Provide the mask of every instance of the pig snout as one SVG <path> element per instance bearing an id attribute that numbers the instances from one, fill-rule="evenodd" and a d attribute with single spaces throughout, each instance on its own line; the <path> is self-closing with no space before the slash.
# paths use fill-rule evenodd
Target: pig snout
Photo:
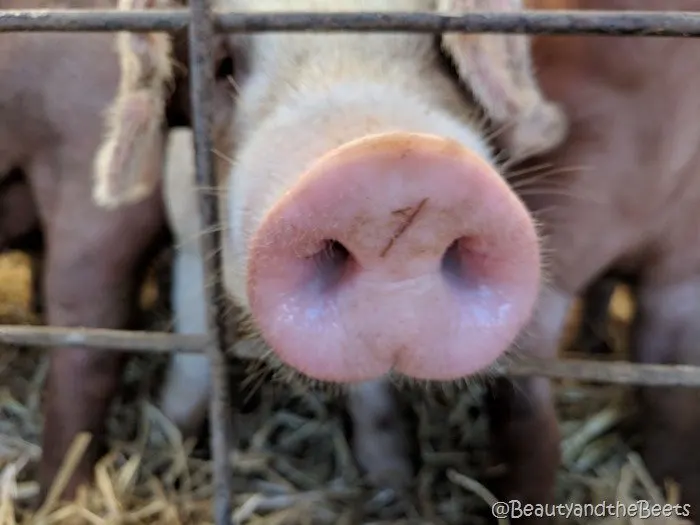
<path id="1" fill-rule="evenodd" d="M 504 353 L 529 318 L 537 296 L 540 280 L 540 255 L 536 228 L 526 209 L 499 174 L 476 153 L 453 140 L 431 135 L 407 133 L 386 133 L 365 137 L 345 144 L 317 159 L 269 211 L 251 239 L 247 286 L 251 312 L 265 340 L 281 361 L 309 377 L 324 381 L 353 382 L 375 379 L 391 372 L 421 380 L 454 380 L 483 370 Z"/>

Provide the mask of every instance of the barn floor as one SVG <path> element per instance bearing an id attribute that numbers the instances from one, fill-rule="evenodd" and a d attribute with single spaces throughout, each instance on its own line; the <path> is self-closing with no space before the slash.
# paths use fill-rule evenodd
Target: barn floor
<path id="1" fill-rule="evenodd" d="M 486 443 L 486 421 L 480 410 L 478 387 L 459 395 L 447 393 L 429 402 L 417 399 L 413 406 L 416 413 L 423 466 L 410 501 L 398 502 L 385 492 L 371 493 L 365 489 L 350 456 L 339 408 L 322 394 L 303 394 L 278 385 L 266 385 L 260 389 L 259 404 L 237 428 L 251 429 L 230 457 L 235 467 L 235 514 L 242 524 L 369 524 L 432 523 L 438 525 L 496 523 L 490 512 L 489 494 L 477 480 L 488 480 L 489 473 Z M 190 443 L 182 444 L 178 434 L 150 403 L 164 360 L 138 358 L 127 368 L 125 394 L 115 408 L 110 424 L 111 454 L 97 467 L 95 488 L 80 494 L 74 503 L 49 506 L 38 514 L 31 511 L 28 503 L 38 490 L 33 475 L 40 452 L 40 390 L 47 368 L 46 356 L 40 349 L 0 346 L 0 525 L 39 523 L 132 524 L 211 524 L 211 462 Z M 663 503 L 661 491 L 671 503 L 679 496 L 672 485 L 662 491 L 651 485 L 641 460 L 629 448 L 634 438 L 622 438 L 631 409 L 624 389 L 617 387 L 585 387 L 569 382 L 557 385 L 558 408 L 562 422 L 564 463 L 559 476 L 558 501 L 564 503 L 587 502 L 633 502 L 640 499 Z M 34 323 L 27 311 L 29 275 L 23 258 L 13 255 L 0 258 L 0 324 Z M 627 296 L 616 294 L 613 306 L 617 352 L 624 349 L 624 327 L 631 309 Z M 642 524 L 639 519 L 559 517 L 559 523 Z M 679 520 L 662 522 L 679 525 Z"/>

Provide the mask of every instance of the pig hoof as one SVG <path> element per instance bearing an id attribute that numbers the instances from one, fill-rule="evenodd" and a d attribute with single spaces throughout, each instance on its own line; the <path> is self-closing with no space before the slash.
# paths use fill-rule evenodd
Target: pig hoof
<path id="1" fill-rule="evenodd" d="M 563 142 L 568 133 L 569 126 L 567 117 L 561 108 L 557 104 L 547 103 L 536 106 L 517 119 L 510 133 L 506 138 L 507 146 L 512 158 L 520 160 L 528 157 L 545 153 L 555 148 Z"/>
<path id="2" fill-rule="evenodd" d="M 410 459 L 407 439 L 398 428 L 379 430 L 372 432 L 356 434 L 353 440 L 353 448 L 356 460 L 363 471 L 367 482 L 375 488 L 388 488 L 400 493 L 405 491 L 410 484 L 414 474 L 413 467 Z"/>

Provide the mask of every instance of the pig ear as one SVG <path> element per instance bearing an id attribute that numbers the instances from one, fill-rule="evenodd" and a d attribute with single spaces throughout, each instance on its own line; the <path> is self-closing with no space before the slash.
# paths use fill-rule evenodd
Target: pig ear
<path id="1" fill-rule="evenodd" d="M 160 180 L 161 172 L 159 164 L 163 151 L 165 128 L 165 107 L 173 76 L 171 37 L 165 33 L 138 33 L 120 32 L 116 38 L 121 74 L 120 83 L 113 103 L 105 115 L 105 137 L 95 159 L 95 178 L 93 188 L 93 198 L 98 205 L 108 209 L 139 201 L 153 192 Z M 125 10 L 176 7 L 179 0 L 119 0 L 118 9 Z"/>
<path id="2" fill-rule="evenodd" d="M 442 46 L 452 58 L 461 79 L 471 90 L 493 123 L 503 130 L 500 137 L 511 158 L 516 160 L 543 153 L 554 148 L 564 140 L 568 130 L 568 122 L 562 110 L 555 104 L 546 100 L 533 71 L 529 35 L 447 33 L 442 36 Z M 472 11 L 520 11 L 524 9 L 522 0 L 439 0 L 439 10 L 446 14 L 457 14 Z"/>

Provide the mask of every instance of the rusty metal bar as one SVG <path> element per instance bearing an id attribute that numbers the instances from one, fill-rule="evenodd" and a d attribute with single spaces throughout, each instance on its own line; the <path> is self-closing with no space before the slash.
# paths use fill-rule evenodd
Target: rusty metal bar
<path id="1" fill-rule="evenodd" d="M 611 384 L 660 387 L 665 386 L 690 387 L 695 388 L 700 387 L 700 367 L 687 365 L 673 365 L 639 364 L 620 361 L 611 362 L 593 361 L 574 359 L 545 359 L 523 358 L 515 362 L 492 368 L 492 374 L 502 376 L 533 376 L 546 377 L 552 379 L 573 379 L 588 382 L 599 382 Z"/>
<path id="2" fill-rule="evenodd" d="M 634 36 L 677 36 L 700 37 L 700 12 L 592 11 L 548 11 L 543 10 L 516 13 L 473 12 L 463 15 L 447 15 L 435 13 L 403 12 L 327 13 L 255 13 L 217 12 L 214 16 L 214 30 L 224 32 L 315 31 L 329 32 L 346 31 L 374 32 L 403 31 L 429 33 L 456 31 L 471 33 L 487 32 L 573 35 L 578 34 Z M 0 11 L 0 32 L 20 31 L 91 32 L 131 31 L 136 32 L 183 30 L 189 23 L 191 15 L 187 9 L 135 11 L 101 10 L 8 10 Z"/>
<path id="3" fill-rule="evenodd" d="M 621 362 L 604 362 L 572 359 L 560 360 L 543 360 L 523 357 L 511 363 L 494 367 L 491 372 L 495 375 L 522 376 L 534 376 L 629 385 L 700 387 L 700 367 L 683 365 L 658 365 Z M 195 353 L 204 351 L 210 339 L 204 335 L 181 335 L 136 331 L 97 329 L 74 329 L 47 327 L 0 326 L 0 341 L 7 344 L 37 346 L 73 346 L 118 351 L 130 351 L 134 350 L 156 353 L 184 352 Z M 242 342 L 235 353 L 241 358 L 254 359 L 257 355 Z"/>
<path id="4" fill-rule="evenodd" d="M 99 349 L 110 351 L 138 351 L 146 353 L 190 353 L 203 352 L 207 345 L 208 339 L 205 335 L 177 334 L 109 329 L 48 327 L 0 325 L 0 342 L 11 345 L 44 347 L 61 346 L 68 346 Z"/>
<path id="5" fill-rule="evenodd" d="M 227 317 L 223 300 L 226 295 L 223 282 L 223 265 L 222 258 L 218 194 L 200 189 L 216 187 L 214 148 L 213 140 L 214 60 L 212 51 L 214 32 L 210 0 L 190 0 L 191 19 L 189 26 L 190 97 L 196 173 L 196 187 L 200 188 L 198 199 L 203 232 L 200 238 L 200 248 L 207 257 L 203 257 L 205 284 L 203 292 L 207 306 L 207 329 L 210 339 L 206 350 L 210 363 L 212 385 L 209 410 L 210 434 L 210 446 L 213 458 L 214 510 L 214 521 L 216 525 L 227 525 L 231 523 L 232 507 L 232 474 L 229 459 L 231 408 L 225 350 L 227 346 L 227 322 L 235 322 Z"/>
<path id="6" fill-rule="evenodd" d="M 608 362 L 573 359 L 558 360 L 546 360 L 522 357 L 511 363 L 495 367 L 490 371 L 495 375 L 520 376 L 537 376 L 555 379 L 566 379 L 624 385 L 700 387 L 700 366 L 639 364 L 619 361 Z M 140 351 L 154 353 L 195 353 L 204 351 L 210 339 L 204 335 L 180 335 L 165 333 L 100 329 L 71 329 L 65 328 L 0 325 L 0 343 L 41 347 L 60 346 L 72 346 L 117 351 Z M 236 345 L 236 355 L 243 359 L 255 359 L 257 355 L 254 348 L 249 348 L 244 341 Z"/>

